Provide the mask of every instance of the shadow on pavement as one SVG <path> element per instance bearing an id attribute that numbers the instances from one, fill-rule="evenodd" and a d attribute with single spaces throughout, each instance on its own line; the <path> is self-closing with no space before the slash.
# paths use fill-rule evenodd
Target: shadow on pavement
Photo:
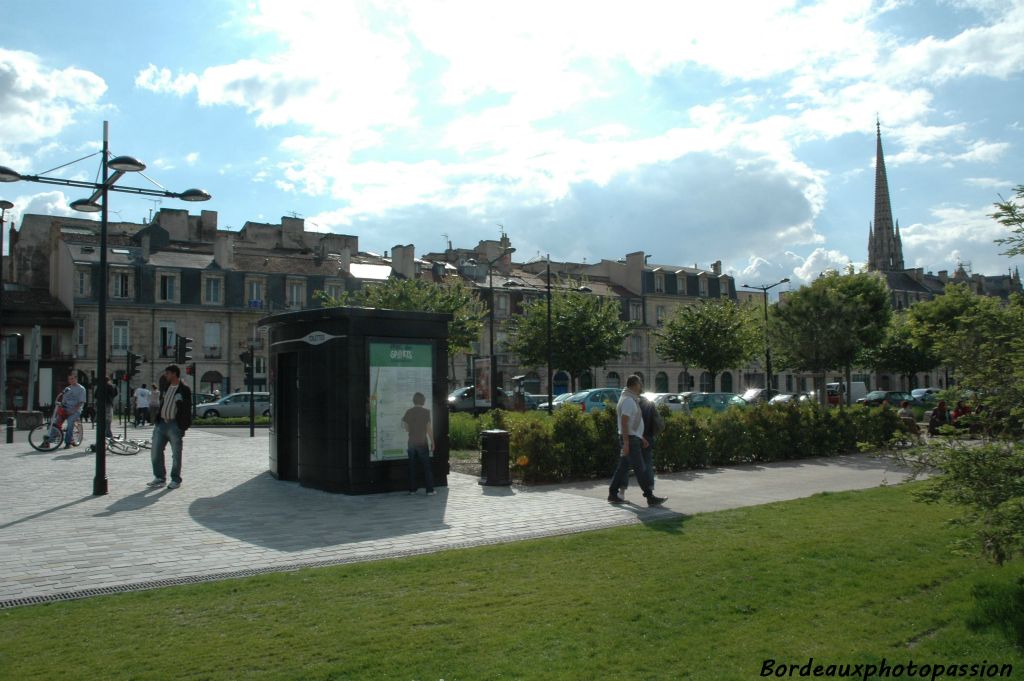
<path id="1" fill-rule="evenodd" d="M 8 528 L 49 514 L 84 502 L 94 498 L 91 494 L 79 499 L 65 503 L 43 511 L 38 512 L 28 516 L 0 525 L 0 530 Z"/>
<path id="2" fill-rule="evenodd" d="M 149 506 L 156 502 L 169 491 L 164 488 L 154 489 L 148 488 L 121 498 L 116 501 L 108 507 L 105 511 L 94 514 L 95 517 L 108 517 L 120 512 L 129 511 L 135 511 Z"/>
<path id="3" fill-rule="evenodd" d="M 444 519 L 450 489 L 438 486 L 436 496 L 411 495 L 401 492 L 353 496 L 325 492 L 302 487 L 298 483 L 277 481 L 268 473 L 262 473 L 218 496 L 196 499 L 187 509 L 193 520 L 209 529 L 251 544 L 286 552 L 374 541 L 448 529 Z"/>

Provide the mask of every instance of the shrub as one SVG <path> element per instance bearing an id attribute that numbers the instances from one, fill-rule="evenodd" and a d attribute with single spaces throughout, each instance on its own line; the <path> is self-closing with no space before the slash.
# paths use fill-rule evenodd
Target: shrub
<path id="1" fill-rule="evenodd" d="M 468 413 L 463 412 L 449 413 L 449 447 L 453 450 L 477 449 L 479 445 L 479 434 L 481 430 L 480 419 Z"/>

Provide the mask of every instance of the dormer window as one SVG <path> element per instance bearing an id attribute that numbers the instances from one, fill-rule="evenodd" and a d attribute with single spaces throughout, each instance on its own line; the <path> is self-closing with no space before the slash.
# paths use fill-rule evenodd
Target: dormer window
<path id="1" fill-rule="evenodd" d="M 654 275 L 654 287 L 656 293 L 665 293 L 665 276 L 663 272 L 656 272 Z"/>

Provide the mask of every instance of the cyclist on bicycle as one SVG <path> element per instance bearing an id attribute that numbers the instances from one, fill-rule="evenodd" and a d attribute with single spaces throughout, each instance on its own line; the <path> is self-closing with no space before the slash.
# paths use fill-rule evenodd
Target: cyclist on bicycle
<path id="1" fill-rule="evenodd" d="M 55 412 L 55 426 L 59 428 L 63 424 L 65 424 L 64 432 L 65 448 L 71 448 L 73 438 L 75 421 L 79 419 L 87 399 L 86 389 L 78 383 L 76 371 L 72 369 L 68 374 L 68 385 L 62 392 L 57 401 Z M 56 429 L 51 429 L 50 436 L 57 435 Z M 49 436 L 43 441 L 50 441 Z"/>

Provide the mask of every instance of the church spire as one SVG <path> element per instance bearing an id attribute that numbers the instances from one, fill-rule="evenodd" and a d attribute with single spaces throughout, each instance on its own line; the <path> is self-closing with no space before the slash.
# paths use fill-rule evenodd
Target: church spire
<path id="1" fill-rule="evenodd" d="M 883 271 L 904 270 L 904 265 L 901 238 L 893 220 L 886 172 L 880 132 L 880 122 L 876 117 L 876 156 L 875 197 L 873 230 L 869 237 L 868 254 L 868 270 Z"/>

